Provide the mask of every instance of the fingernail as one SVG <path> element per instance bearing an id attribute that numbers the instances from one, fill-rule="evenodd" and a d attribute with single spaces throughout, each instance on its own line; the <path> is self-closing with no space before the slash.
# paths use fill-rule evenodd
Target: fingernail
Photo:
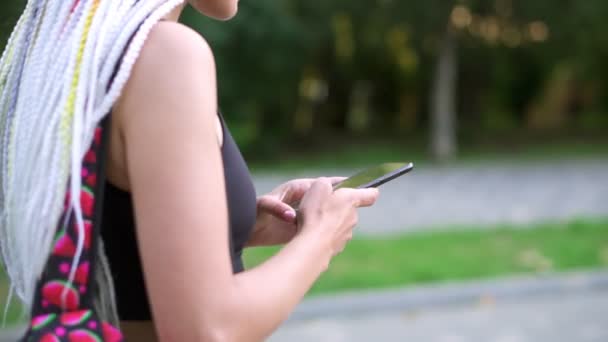
<path id="1" fill-rule="evenodd" d="M 292 210 L 288 210 L 283 213 L 283 214 L 286 219 L 295 219 L 296 215 L 296 213 Z"/>

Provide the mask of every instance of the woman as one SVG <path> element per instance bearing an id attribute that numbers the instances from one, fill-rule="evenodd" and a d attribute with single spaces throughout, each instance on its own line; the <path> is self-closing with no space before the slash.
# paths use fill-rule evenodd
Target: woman
<path id="1" fill-rule="evenodd" d="M 373 205 L 378 195 L 377 190 L 341 189 L 333 193 L 332 183 L 340 179 L 295 180 L 282 185 L 269 194 L 256 199 L 248 170 L 218 111 L 215 63 L 211 49 L 200 35 L 177 22 L 185 4 L 166 0 L 177 5 L 150 11 L 145 18 L 151 23 L 136 57 L 127 53 L 120 63 L 133 62 L 132 69 L 118 71 L 116 79 L 126 75 L 117 100 L 112 102 L 109 153 L 102 233 L 116 291 L 116 302 L 126 341 L 259 341 L 270 335 L 286 318 L 320 275 L 351 238 L 357 219 L 357 207 Z M 17 206 L 28 201 L 9 190 L 3 190 L 3 211 L 9 232 L 2 237 L 3 254 L 18 294 L 28 294 L 39 268 L 29 267 L 23 260 L 25 244 L 17 215 L 28 210 L 9 211 L 7 202 Z M 260 266 L 244 271 L 240 254 L 245 246 L 286 244 L 282 250 Z M 190 4 L 202 14 L 222 20 L 234 17 L 239 0 L 189 0 Z M 72 176 L 82 158 L 80 142 L 88 147 L 87 132 L 79 133 L 66 143 L 72 153 Z M 72 130 L 91 126 L 101 119 L 87 116 L 80 121 L 77 101 Z M 76 10 L 83 7 L 95 10 L 113 1 L 79 0 L 73 5 Z M 3 163 L 14 159 L 17 166 L 10 166 L 2 182 L 5 188 L 11 188 L 6 177 L 16 174 L 20 160 L 9 151 Z M 76 63 L 85 63 L 98 54 L 84 49 Z M 82 27 L 95 29 L 97 14 L 93 11 Z M 27 52 L 23 58 L 47 58 L 43 53 Z M 30 91 L 32 98 L 36 96 L 35 89 L 47 89 L 32 82 L 19 86 L 39 86 Z M 48 7 L 42 13 L 34 7 L 33 16 L 52 15 Z M 42 264 L 48 249 L 32 262 Z M 28 143 L 11 138 L 15 148 Z M 69 185 L 73 194 L 78 187 L 71 177 Z M 162 13 L 167 8 L 161 20 L 154 20 L 154 14 Z M 297 216 L 291 205 L 300 202 Z M 11 249 L 11 241 L 20 241 L 17 248 Z M 41 18 L 37 23 L 43 28 L 46 22 Z M 41 217 L 42 213 L 34 213 L 33 220 Z M 132 45 L 141 37 L 135 33 Z M 138 31 L 146 31 L 145 21 Z M 35 151 L 24 150 L 33 158 Z"/>

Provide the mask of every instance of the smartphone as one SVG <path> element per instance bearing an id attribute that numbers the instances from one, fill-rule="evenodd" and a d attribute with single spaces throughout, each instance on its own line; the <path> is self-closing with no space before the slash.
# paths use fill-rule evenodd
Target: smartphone
<path id="1" fill-rule="evenodd" d="M 409 172 L 413 169 L 413 163 L 385 163 L 362 171 L 334 185 L 332 189 L 336 190 L 342 188 L 355 188 L 359 189 L 368 188 L 374 188 L 393 180 Z M 297 215 L 299 215 L 299 201 L 291 205 L 295 208 Z"/>
<path id="2" fill-rule="evenodd" d="M 386 163 L 376 166 L 370 168 L 357 173 L 341 182 L 334 185 L 334 190 L 342 188 L 355 188 L 359 189 L 368 188 L 375 188 L 410 172 L 413 168 L 413 163 Z"/>

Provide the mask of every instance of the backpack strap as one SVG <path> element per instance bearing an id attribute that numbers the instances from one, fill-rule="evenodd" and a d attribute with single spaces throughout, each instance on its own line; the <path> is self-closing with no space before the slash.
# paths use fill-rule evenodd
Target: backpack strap
<path id="1" fill-rule="evenodd" d="M 88 309 L 92 309 L 95 291 L 94 277 L 100 233 L 104 186 L 105 180 L 105 164 L 109 134 L 110 114 L 96 126 L 92 143 L 82 162 L 81 172 L 82 188 L 80 194 L 80 201 L 84 222 L 84 232 L 79 231 L 74 212 L 69 207 L 70 195 L 69 188 L 66 192 L 64 209 L 58 223 L 52 249 L 49 258 L 38 282 L 32 310 L 32 317 L 45 314 Z M 69 282 L 70 274 L 76 255 L 78 240 L 82 233 L 84 245 L 72 283 Z"/>

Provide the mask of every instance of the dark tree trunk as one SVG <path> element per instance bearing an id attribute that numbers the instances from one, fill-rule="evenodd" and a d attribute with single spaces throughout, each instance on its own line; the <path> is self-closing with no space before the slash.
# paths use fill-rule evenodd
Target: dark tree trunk
<path id="1" fill-rule="evenodd" d="M 431 126 L 430 133 L 431 153 L 435 161 L 444 162 L 454 158 L 457 152 L 456 123 L 456 94 L 457 58 L 457 44 L 455 33 L 452 28 L 448 28 L 445 34 L 437 61 L 436 72 L 433 83 L 433 88 L 431 94 Z"/>

